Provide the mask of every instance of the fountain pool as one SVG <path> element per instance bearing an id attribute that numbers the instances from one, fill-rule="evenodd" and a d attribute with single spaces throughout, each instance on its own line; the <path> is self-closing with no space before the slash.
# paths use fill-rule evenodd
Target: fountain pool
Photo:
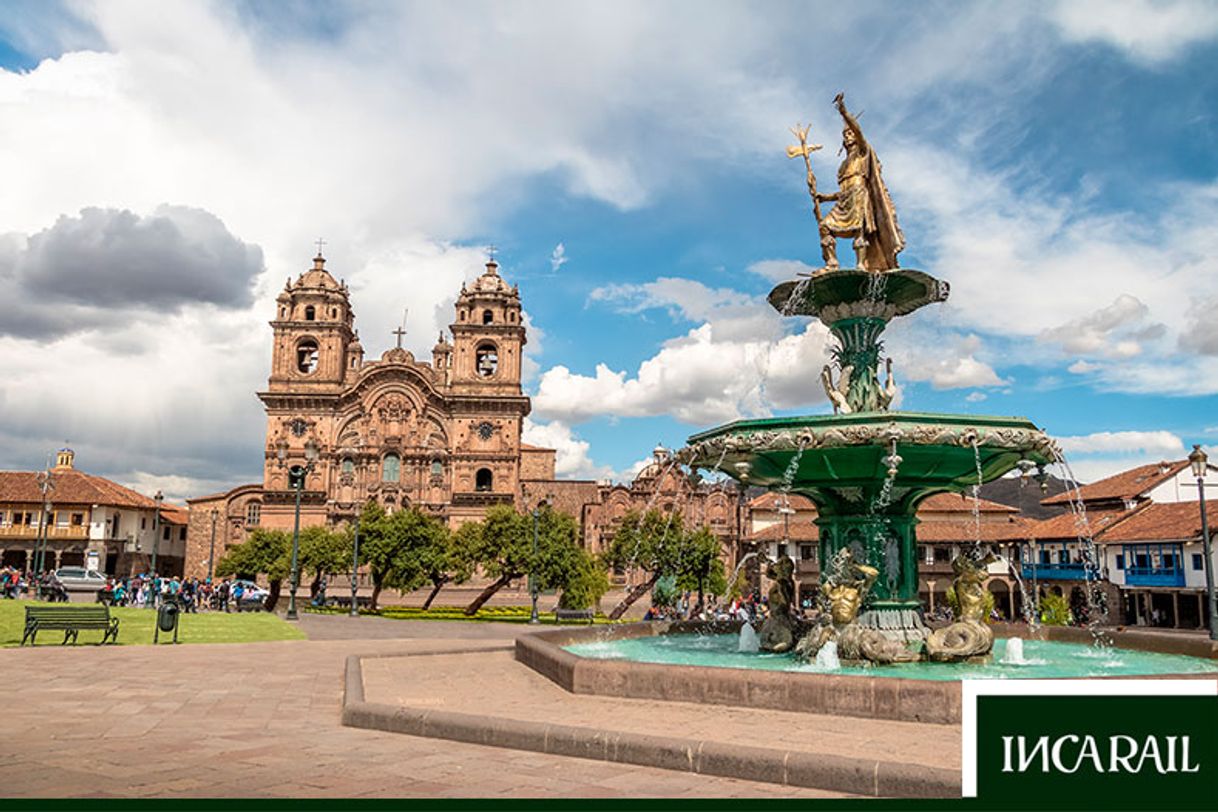
<path id="1" fill-rule="evenodd" d="M 689 665 L 803 673 L 816 673 L 940 681 L 971 679 L 1061 678 L 1173 675 L 1209 673 L 1218 676 L 1218 661 L 1195 657 L 1118 648 L 1099 648 L 1085 644 L 1028 639 L 1022 641 L 1022 663 L 1006 657 L 1008 639 L 995 640 L 992 661 L 984 664 L 919 662 L 874 666 L 844 666 L 834 669 L 804 661 L 794 654 L 744 653 L 739 651 L 739 635 L 684 633 L 566 644 L 564 650 L 581 657 L 674 665 Z"/>

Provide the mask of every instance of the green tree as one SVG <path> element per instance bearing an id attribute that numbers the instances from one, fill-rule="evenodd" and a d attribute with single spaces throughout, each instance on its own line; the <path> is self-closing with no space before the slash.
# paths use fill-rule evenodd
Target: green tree
<path id="1" fill-rule="evenodd" d="M 559 598 L 558 606 L 564 609 L 588 609 L 594 607 L 611 586 L 606 567 L 604 562 L 585 552 L 579 569 L 563 588 Z"/>
<path id="2" fill-rule="evenodd" d="M 462 539 L 473 551 L 473 559 L 493 581 L 483 590 L 465 610 L 466 615 L 474 615 L 496 593 L 513 580 L 534 574 L 539 589 L 562 589 L 579 575 L 585 555 L 577 543 L 578 532 L 575 519 L 546 505 L 540 508 L 535 521 L 532 514 L 519 514 L 509 506 L 501 505 L 490 508 L 483 522 L 468 524 L 462 528 Z M 533 551 L 536 520 L 537 550 Z"/>
<path id="3" fill-rule="evenodd" d="M 428 546 L 435 535 L 446 531 L 435 519 L 412 507 L 388 515 L 379 504 L 370 501 L 364 508 L 361 515 L 361 559 L 369 568 L 373 583 L 373 591 L 370 602 L 373 609 L 377 608 L 381 591 L 386 588 L 407 591 L 419 588 L 427 581 L 421 558 L 421 550 Z"/>
<path id="4" fill-rule="evenodd" d="M 726 575 L 720 551 L 719 541 L 707 527 L 703 526 L 695 531 L 687 534 L 682 539 L 678 560 L 677 587 L 683 591 L 696 590 L 698 597 L 695 611 L 700 611 L 704 604 L 705 594 L 722 595 L 727 589 Z"/>
<path id="5" fill-rule="evenodd" d="M 216 567 L 216 574 L 221 577 L 247 577 L 252 579 L 261 574 L 266 576 L 269 584 L 269 594 L 266 604 L 267 611 L 274 611 L 282 589 L 282 581 L 290 575 L 290 560 L 291 534 L 285 531 L 256 528 L 245 541 L 229 548 Z"/>
<path id="6" fill-rule="evenodd" d="M 447 526 L 434 519 L 422 534 L 423 542 L 417 549 L 415 554 L 423 579 L 433 585 L 422 607 L 426 611 L 445 585 L 465 583 L 471 576 L 475 567 L 471 551 L 460 534 L 451 532 Z"/>
<path id="7" fill-rule="evenodd" d="M 315 598 L 320 588 L 320 582 L 323 575 L 344 572 L 350 568 L 353 541 L 350 534 L 345 530 L 335 530 L 322 526 L 311 526 L 300 531 L 299 565 L 302 574 L 312 576 L 310 587 L 310 599 Z"/>
<path id="8" fill-rule="evenodd" d="M 1068 601 L 1065 597 L 1049 592 L 1040 598 L 1039 605 L 1041 622 L 1046 625 L 1059 626 L 1070 625 L 1073 619 L 1070 610 Z"/>
<path id="9" fill-rule="evenodd" d="M 625 570 L 632 568 L 639 569 L 647 574 L 646 580 L 631 588 L 609 615 L 610 619 L 618 619 L 641 597 L 651 591 L 661 576 L 678 574 L 680 557 L 686 532 L 679 512 L 665 514 L 657 510 L 650 510 L 641 515 L 636 512 L 626 514 L 619 525 L 605 557 L 609 566 Z"/>

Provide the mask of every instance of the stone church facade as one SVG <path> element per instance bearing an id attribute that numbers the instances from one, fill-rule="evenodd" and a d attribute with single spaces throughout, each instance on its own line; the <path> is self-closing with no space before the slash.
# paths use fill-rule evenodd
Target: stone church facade
<path id="1" fill-rule="evenodd" d="M 340 524 L 354 518 L 366 500 L 376 500 L 390 511 L 415 506 L 454 526 L 479 518 L 494 504 L 523 505 L 522 478 L 554 480 L 554 450 L 521 445 L 522 422 L 531 407 L 521 388 L 522 353 L 526 342 L 519 290 L 500 277 L 497 262 L 489 261 L 483 274 L 459 291 L 449 341 L 441 334 L 429 361 L 417 359 L 399 343 L 374 360 L 365 360 L 347 286 L 334 278 L 319 253 L 310 269 L 288 283 L 278 297 L 272 328 L 271 370 L 266 390 L 258 393 L 266 412 L 263 480 L 191 501 L 186 555 L 188 575 L 207 576 L 213 533 L 218 561 L 227 546 L 241 542 L 254 527 L 292 529 L 296 492 L 288 487 L 288 468 L 314 460 L 301 495 L 301 525 Z"/>

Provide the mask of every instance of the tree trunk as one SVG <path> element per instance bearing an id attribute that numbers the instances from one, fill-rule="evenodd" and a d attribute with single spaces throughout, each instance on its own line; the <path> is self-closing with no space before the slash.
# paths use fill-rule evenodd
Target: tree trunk
<path id="1" fill-rule="evenodd" d="M 704 585 L 705 579 L 700 576 L 698 584 L 698 598 L 696 610 L 700 614 L 704 608 Z"/>
<path id="2" fill-rule="evenodd" d="M 447 576 L 443 576 L 433 580 L 434 586 L 422 606 L 423 611 L 428 610 L 442 588 L 449 580 Z"/>
<path id="3" fill-rule="evenodd" d="M 316 599 L 320 586 L 320 581 L 323 574 L 319 571 L 313 579 L 310 585 L 310 602 Z"/>
<path id="4" fill-rule="evenodd" d="M 463 612 L 468 616 L 472 616 L 497 592 L 505 586 L 512 580 L 512 576 L 508 575 L 504 575 L 485 588 Z"/>
<path id="5" fill-rule="evenodd" d="M 651 590 L 659 579 L 660 574 L 657 572 L 652 574 L 647 581 L 632 588 L 618 605 L 613 610 L 609 616 L 609 620 L 618 620 L 638 599 Z"/>
<path id="6" fill-rule="evenodd" d="M 269 612 L 274 612 L 281 593 L 282 581 L 278 580 L 270 581 L 269 588 L 269 592 L 266 603 L 266 610 Z"/>
<path id="7" fill-rule="evenodd" d="M 370 608 L 373 612 L 377 611 L 379 598 L 383 585 L 383 578 L 376 578 L 374 574 L 373 583 L 374 584 L 372 593 L 370 597 Z"/>

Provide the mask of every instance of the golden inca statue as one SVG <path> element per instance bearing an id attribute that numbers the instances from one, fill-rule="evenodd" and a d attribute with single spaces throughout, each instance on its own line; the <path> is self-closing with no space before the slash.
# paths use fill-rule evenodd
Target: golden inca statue
<path id="1" fill-rule="evenodd" d="M 892 201 L 883 180 L 881 164 L 874 150 L 863 134 L 856 117 L 850 114 L 845 106 L 843 93 L 839 93 L 833 101 L 845 124 L 842 135 L 842 144 L 845 156 L 837 171 L 838 191 L 827 194 L 817 193 L 815 176 L 812 172 L 809 154 L 819 146 L 807 144 L 807 128 L 796 128 L 792 131 L 800 138 L 801 147 L 788 147 L 788 157 L 803 156 L 807 167 L 809 189 L 817 222 L 825 270 L 836 270 L 839 266 L 836 249 L 836 238 L 852 239 L 858 268 L 875 272 L 899 268 L 897 256 L 905 244 Z M 834 204 L 828 213 L 821 215 L 820 202 L 830 202 Z"/>
<path id="2" fill-rule="evenodd" d="M 992 552 L 979 550 L 966 552 L 955 557 L 952 562 L 954 577 L 952 586 L 956 599 L 955 622 L 944 628 L 933 631 L 927 638 L 926 649 L 931 659 L 941 661 L 956 661 L 988 655 L 993 645 L 993 631 L 985 621 L 985 581 L 989 578 L 987 566 L 998 559 Z"/>

